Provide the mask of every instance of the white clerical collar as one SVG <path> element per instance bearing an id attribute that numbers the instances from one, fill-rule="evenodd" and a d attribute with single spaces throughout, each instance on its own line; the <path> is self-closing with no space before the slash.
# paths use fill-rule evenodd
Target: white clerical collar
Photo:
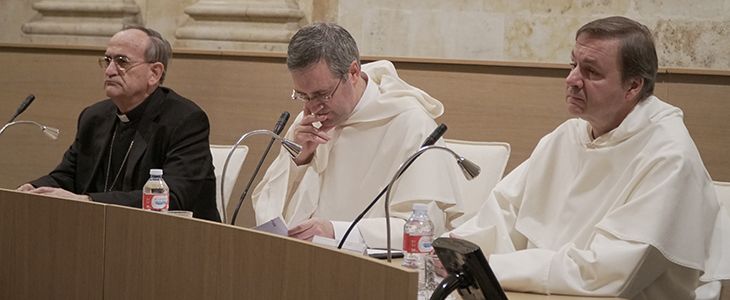
<path id="1" fill-rule="evenodd" d="M 353 114 L 359 110 L 374 99 L 380 98 L 380 92 L 376 84 L 371 80 L 367 74 L 363 71 L 362 73 L 366 82 L 366 87 L 358 103 L 351 114 Z"/>
<path id="2" fill-rule="evenodd" d="M 125 123 L 129 122 L 130 120 L 127 116 L 126 114 L 117 114 L 118 119 L 122 122 Z"/>

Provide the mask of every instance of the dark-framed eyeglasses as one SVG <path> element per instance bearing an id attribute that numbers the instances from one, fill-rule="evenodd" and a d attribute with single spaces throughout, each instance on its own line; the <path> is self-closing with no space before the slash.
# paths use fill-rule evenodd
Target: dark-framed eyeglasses
<path id="1" fill-rule="evenodd" d="M 331 92 L 327 94 L 323 95 L 317 95 L 313 97 L 310 97 L 302 93 L 300 93 L 294 90 L 292 90 L 291 99 L 295 101 L 299 101 L 307 103 L 307 102 L 314 101 L 318 101 L 327 102 L 333 97 L 344 78 L 340 78 L 340 79 L 337 84 Z"/>
<path id="2" fill-rule="evenodd" d="M 122 55 L 112 56 L 108 56 L 106 55 L 98 58 L 98 62 L 99 66 L 103 69 L 107 69 L 112 62 L 113 62 L 115 66 L 119 72 L 125 72 L 130 70 L 135 67 L 147 63 L 151 63 L 146 61 L 138 62 L 133 62 L 127 57 Z"/>

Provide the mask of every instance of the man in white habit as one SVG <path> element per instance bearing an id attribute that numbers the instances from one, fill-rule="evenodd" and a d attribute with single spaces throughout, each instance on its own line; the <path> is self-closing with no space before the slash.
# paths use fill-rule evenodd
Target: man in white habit
<path id="1" fill-rule="evenodd" d="M 292 99 L 303 103 L 303 109 L 285 136 L 303 146 L 302 151 L 293 161 L 284 150 L 276 158 L 255 190 L 252 197 L 257 223 L 261 224 L 281 215 L 290 227 L 289 235 L 296 238 L 310 240 L 316 235 L 340 240 L 352 221 L 388 183 L 401 163 L 418 150 L 423 141 L 437 125 L 434 120 L 443 113 L 443 105 L 423 91 L 408 84 L 399 78 L 391 62 L 379 61 L 361 66 L 356 42 L 346 30 L 338 25 L 318 23 L 301 28 L 291 39 L 288 50 L 287 65 L 292 77 L 294 87 Z M 392 194 L 391 204 L 392 248 L 399 248 L 402 244 L 402 230 L 415 202 L 428 203 L 430 217 L 438 234 L 451 230 L 450 222 L 461 214 L 456 203 L 458 193 L 456 180 L 463 180 L 453 159 L 449 154 L 430 151 L 417 160 L 402 176 Z M 383 198 L 355 228 L 346 241 L 364 242 L 370 248 L 386 248 L 386 236 Z"/>
<path id="2" fill-rule="evenodd" d="M 530 157 L 498 183 L 476 216 L 452 232 L 451 236 L 470 240 L 482 248 L 504 289 L 539 293 L 626 297 L 630 299 L 692 299 L 702 273 L 718 206 L 710 177 L 684 124 L 681 110 L 652 95 L 657 71 L 657 57 L 651 33 L 644 25 L 623 17 L 609 17 L 590 22 L 579 29 L 571 55 L 572 69 L 566 79 L 566 103 L 569 112 L 575 116 L 541 139 Z"/>

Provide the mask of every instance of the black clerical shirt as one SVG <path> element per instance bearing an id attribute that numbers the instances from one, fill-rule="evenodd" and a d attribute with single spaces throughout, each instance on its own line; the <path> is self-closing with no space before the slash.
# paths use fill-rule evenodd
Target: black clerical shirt
<path id="1" fill-rule="evenodd" d="M 118 112 L 112 116 L 116 119 L 112 132 L 109 133 L 111 136 L 109 143 L 105 148 L 105 152 L 101 159 L 96 174 L 88 191 L 90 193 L 96 192 L 121 191 L 122 183 L 128 162 L 128 155 L 134 145 L 132 144 L 137 128 L 146 108 L 148 101 L 145 101 L 124 115 Z"/>

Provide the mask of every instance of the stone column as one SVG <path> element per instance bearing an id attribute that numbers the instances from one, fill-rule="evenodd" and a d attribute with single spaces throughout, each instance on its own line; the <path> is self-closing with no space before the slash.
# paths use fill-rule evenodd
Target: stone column
<path id="1" fill-rule="evenodd" d="M 72 36 L 105 37 L 111 36 L 128 24 L 140 24 L 140 7 L 132 0 L 43 0 L 33 4 L 32 8 L 39 13 L 34 19 L 22 25 L 22 32 L 29 35 L 61 35 Z"/>
<path id="2" fill-rule="evenodd" d="M 295 1 L 289 0 L 201 0 L 183 10 L 189 17 L 188 21 L 176 31 L 177 42 L 176 46 L 191 48 L 266 51 L 284 51 L 289 40 L 299 27 L 305 16 L 304 12 L 300 9 Z"/>

